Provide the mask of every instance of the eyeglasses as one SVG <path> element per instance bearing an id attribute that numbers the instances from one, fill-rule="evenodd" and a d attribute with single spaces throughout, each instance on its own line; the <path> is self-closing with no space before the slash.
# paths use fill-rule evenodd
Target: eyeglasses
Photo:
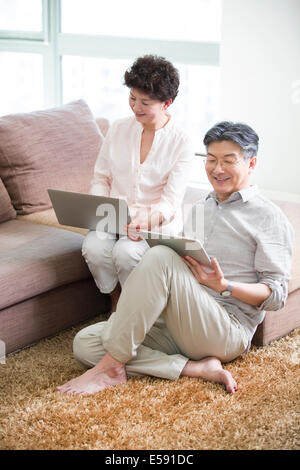
<path id="1" fill-rule="evenodd" d="M 246 160 L 240 159 L 231 159 L 233 158 L 223 160 L 219 160 L 215 158 L 209 156 L 203 158 L 203 162 L 207 168 L 211 168 L 216 167 L 219 163 L 222 168 L 230 168 L 235 166 Z"/>

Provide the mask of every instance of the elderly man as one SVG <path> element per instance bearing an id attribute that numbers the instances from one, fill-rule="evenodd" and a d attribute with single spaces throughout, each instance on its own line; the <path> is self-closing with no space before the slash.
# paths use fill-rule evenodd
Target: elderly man
<path id="1" fill-rule="evenodd" d="M 195 215 L 200 204 L 204 204 L 204 247 L 211 257 L 213 270 L 209 272 L 193 258 L 181 257 L 168 247 L 160 246 L 148 250 L 125 283 L 117 308 L 108 321 L 89 326 L 77 334 L 74 340 L 74 356 L 89 369 L 82 375 L 57 388 L 62 392 L 78 394 L 93 394 L 109 386 L 114 386 L 125 382 L 128 375 L 149 375 L 169 379 L 176 379 L 182 376 L 196 377 L 223 384 L 228 392 L 233 393 L 237 390 L 237 383 L 230 373 L 221 365 L 247 352 L 258 324 L 263 321 L 265 310 L 276 310 L 282 308 L 287 296 L 291 264 L 293 231 L 287 219 L 278 207 L 261 195 L 256 187 L 250 185 L 250 177 L 255 168 L 259 137 L 248 125 L 222 122 L 210 129 L 203 140 L 207 150 L 206 165 L 207 176 L 214 189 L 203 202 L 196 205 L 193 211 Z"/>

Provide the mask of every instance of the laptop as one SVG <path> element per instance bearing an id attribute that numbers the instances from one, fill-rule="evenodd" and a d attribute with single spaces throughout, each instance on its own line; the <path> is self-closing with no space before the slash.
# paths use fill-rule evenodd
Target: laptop
<path id="1" fill-rule="evenodd" d="M 59 223 L 63 225 L 104 232 L 115 234 L 126 235 L 125 227 L 131 220 L 128 206 L 125 200 L 121 199 L 95 195 L 80 193 L 69 191 L 53 189 L 48 189 L 49 196 Z"/>
<path id="2" fill-rule="evenodd" d="M 170 247 L 180 255 L 183 256 L 189 256 L 193 258 L 203 265 L 211 267 L 211 260 L 209 256 L 206 252 L 200 240 L 194 239 L 166 234 L 157 232 L 150 232 L 141 230 L 140 233 L 147 242 L 151 248 L 158 245 L 162 245 Z"/>

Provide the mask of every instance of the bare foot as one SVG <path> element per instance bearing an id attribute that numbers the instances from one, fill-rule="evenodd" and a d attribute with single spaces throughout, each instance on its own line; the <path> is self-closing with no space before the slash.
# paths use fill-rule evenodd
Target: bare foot
<path id="1" fill-rule="evenodd" d="M 126 382 L 126 375 L 125 366 L 107 353 L 97 365 L 80 376 L 69 381 L 64 385 L 57 387 L 57 391 L 64 393 L 89 395 L 94 394 L 108 387 L 112 387 Z"/>
<path id="2" fill-rule="evenodd" d="M 236 382 L 230 373 L 222 368 L 220 360 L 214 357 L 208 357 L 198 361 L 188 361 L 183 369 L 181 374 L 182 376 L 197 377 L 201 378 L 208 381 L 219 383 L 223 384 L 229 393 L 235 393 L 238 387 Z"/>
<path id="3" fill-rule="evenodd" d="M 121 287 L 119 283 L 118 283 L 114 290 L 108 295 L 110 295 L 111 305 L 109 313 L 111 314 L 112 313 L 116 311 L 117 305 L 121 292 Z"/>

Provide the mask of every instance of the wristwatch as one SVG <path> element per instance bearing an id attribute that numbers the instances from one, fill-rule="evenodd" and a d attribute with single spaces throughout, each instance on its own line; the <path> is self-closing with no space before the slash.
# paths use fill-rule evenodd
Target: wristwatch
<path id="1" fill-rule="evenodd" d="M 225 291 L 220 292 L 220 295 L 224 297 L 228 297 L 232 295 L 233 286 L 229 283 Z"/>

